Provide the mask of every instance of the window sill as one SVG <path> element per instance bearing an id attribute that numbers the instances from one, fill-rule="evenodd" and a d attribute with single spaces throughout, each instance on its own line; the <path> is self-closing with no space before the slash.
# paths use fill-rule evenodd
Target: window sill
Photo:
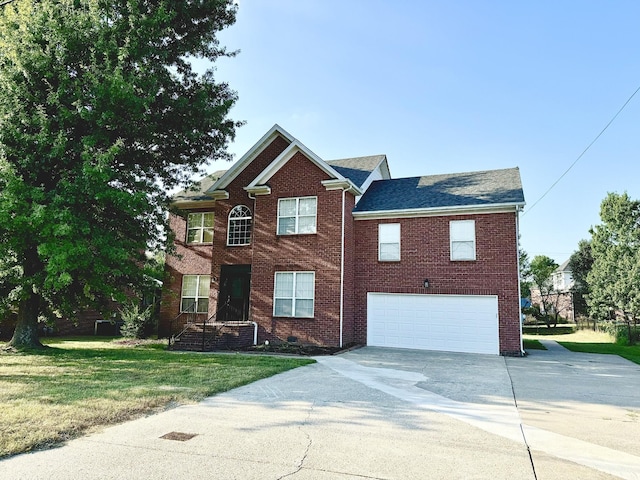
<path id="1" fill-rule="evenodd" d="M 314 320 L 315 318 L 314 316 L 310 317 L 306 317 L 286 316 L 278 316 L 274 315 L 273 314 L 272 319 L 277 320 Z"/>

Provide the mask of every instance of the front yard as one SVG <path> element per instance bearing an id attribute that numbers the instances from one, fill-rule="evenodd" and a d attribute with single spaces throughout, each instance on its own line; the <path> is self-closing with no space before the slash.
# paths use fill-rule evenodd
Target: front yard
<path id="1" fill-rule="evenodd" d="M 615 354 L 627 359 L 637 364 L 640 364 L 640 345 L 629 346 L 616 344 L 614 340 L 609 334 L 602 332 L 596 332 L 589 330 L 579 330 L 575 332 L 567 334 L 549 334 L 552 332 L 546 331 L 544 336 L 529 334 L 524 335 L 525 342 L 529 342 L 529 348 L 535 348 L 532 344 L 540 338 L 556 341 L 569 350 L 576 352 L 607 354 Z"/>
<path id="2" fill-rule="evenodd" d="M 31 353 L 9 353 L 0 349 L 0 424 L 2 428 L 0 439 L 0 458 L 40 448 L 46 448 L 101 426 L 117 423 L 180 404 L 197 402 L 204 398 L 314 361 L 306 359 L 252 355 L 220 355 L 172 352 L 166 351 L 164 344 L 149 342 L 136 345 L 124 344 L 112 339 L 90 337 L 74 339 L 44 339 L 49 348 Z"/>

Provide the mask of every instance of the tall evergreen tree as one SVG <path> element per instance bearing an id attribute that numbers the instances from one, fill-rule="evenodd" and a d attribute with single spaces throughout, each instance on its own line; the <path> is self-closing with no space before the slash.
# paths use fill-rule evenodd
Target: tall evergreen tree
<path id="1" fill-rule="evenodd" d="M 18 322 L 11 344 L 17 347 L 38 346 L 37 318 L 73 313 L 80 308 L 103 305 L 108 299 L 121 297 L 123 288 L 141 285 L 145 249 L 158 247 L 166 224 L 167 190 L 183 184 L 209 161 L 229 158 L 226 148 L 239 124 L 227 118 L 237 96 L 226 83 L 216 82 L 212 69 L 201 75 L 193 70 L 191 59 L 200 58 L 213 62 L 220 57 L 233 55 L 219 45 L 216 33 L 235 22 L 236 7 L 231 0 L 16 0 L 0 7 L 0 300 L 2 308 L 17 310 Z"/>

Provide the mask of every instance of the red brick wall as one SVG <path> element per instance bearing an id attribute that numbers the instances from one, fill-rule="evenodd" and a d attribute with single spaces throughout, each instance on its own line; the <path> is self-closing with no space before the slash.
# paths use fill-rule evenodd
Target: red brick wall
<path id="1" fill-rule="evenodd" d="M 504 354 L 520 354 L 520 331 L 517 260 L 516 213 L 498 213 L 491 214 L 355 221 L 356 272 L 355 277 L 355 336 L 358 343 L 366 343 L 366 324 L 367 292 L 480 295 L 498 295 L 500 352 Z M 476 228 L 476 261 L 450 261 L 449 221 L 474 219 Z M 378 262 L 377 227 L 379 223 L 401 223 L 401 262 Z M 428 278 L 431 286 L 427 289 L 423 288 L 423 280 Z"/>
<path id="2" fill-rule="evenodd" d="M 259 341 L 279 339 L 284 340 L 294 335 L 300 342 L 332 346 L 339 346 L 341 227 L 342 190 L 327 191 L 320 181 L 330 178 L 299 152 L 268 181 L 272 194 L 257 197 L 255 211 L 254 250 L 251 291 L 251 318 L 259 324 Z M 273 316 L 273 300 L 274 278 L 276 271 L 315 271 L 315 293 L 314 318 L 286 318 Z M 301 235 L 276 235 L 278 198 L 317 196 L 317 233 Z"/>
<path id="3" fill-rule="evenodd" d="M 211 275 L 212 244 L 186 244 L 187 218 L 170 214 L 170 226 L 175 235 L 175 243 L 176 251 L 174 255 L 166 255 L 165 272 L 166 272 L 160 309 L 160 315 L 158 329 L 158 335 L 162 337 L 177 333 L 178 325 L 172 325 L 172 321 L 180 314 L 180 299 L 182 283 L 182 276 L 186 274 L 201 275 Z M 211 212 L 213 208 L 199 209 L 190 211 Z M 169 330 L 173 326 L 173 331 Z"/>
<path id="4" fill-rule="evenodd" d="M 354 293 L 356 252 L 355 251 L 355 223 L 351 214 L 355 204 L 355 197 L 349 193 L 345 193 L 345 239 L 344 284 L 343 345 L 349 345 L 356 342 L 356 325 L 354 321 L 355 315 L 355 300 Z"/>

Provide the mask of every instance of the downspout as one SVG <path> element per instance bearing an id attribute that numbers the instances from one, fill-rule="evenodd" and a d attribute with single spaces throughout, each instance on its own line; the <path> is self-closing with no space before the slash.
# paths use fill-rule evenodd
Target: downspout
<path id="1" fill-rule="evenodd" d="M 521 355 L 524 356 L 525 352 L 523 344 L 523 324 L 521 306 L 521 282 L 520 259 L 520 249 L 519 218 L 519 214 L 522 208 L 523 207 L 516 207 L 516 252 L 517 264 L 518 286 L 518 321 L 520 325 L 520 341 Z"/>
<path id="2" fill-rule="evenodd" d="M 343 330 L 344 308 L 344 263 L 345 247 L 345 199 L 346 191 L 344 188 L 342 191 L 342 210 L 341 233 L 341 264 L 340 291 L 340 322 L 339 343 L 339 347 L 342 348 L 343 346 Z"/>
<path id="3" fill-rule="evenodd" d="M 249 316 L 252 317 L 252 280 L 253 276 L 254 256 L 256 242 L 255 241 L 255 226 L 257 203 L 255 195 L 253 197 L 249 192 L 248 195 L 249 199 L 253 200 L 254 209 L 253 210 L 252 235 L 251 252 L 251 269 L 249 289 Z M 258 337 L 258 324 L 254 321 L 248 319 L 254 326 L 254 338 L 253 345 L 256 346 Z"/>

